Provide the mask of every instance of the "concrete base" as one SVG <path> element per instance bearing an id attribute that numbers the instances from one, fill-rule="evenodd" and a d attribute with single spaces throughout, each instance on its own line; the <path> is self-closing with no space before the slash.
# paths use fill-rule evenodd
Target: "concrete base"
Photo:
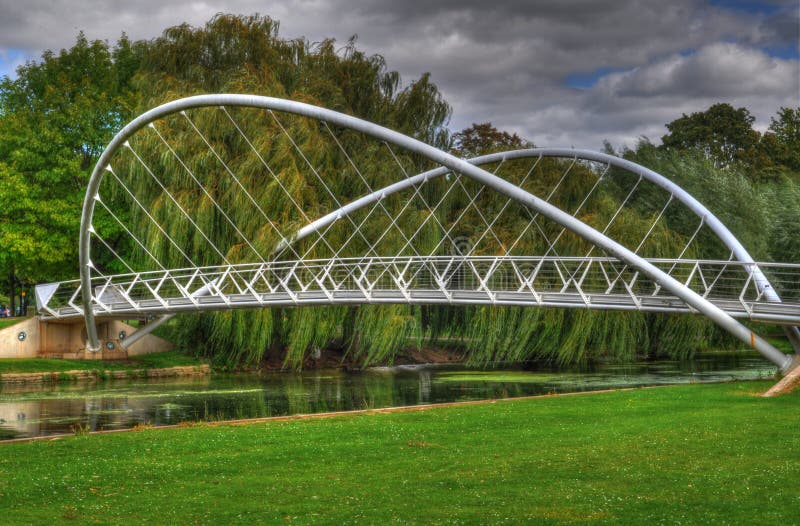
<path id="1" fill-rule="evenodd" d="M 800 354 L 795 354 L 793 360 L 790 370 L 782 379 L 766 392 L 763 396 L 770 397 L 788 393 L 792 391 L 797 387 L 800 386 Z"/>
<path id="2" fill-rule="evenodd" d="M 41 347 L 41 338 L 40 323 L 37 318 L 31 318 L 1 330 L 0 331 L 0 358 L 29 358 L 36 357 Z M 24 335 L 24 339 L 20 339 Z"/>
<path id="3" fill-rule="evenodd" d="M 102 347 L 99 352 L 91 352 L 86 349 L 86 331 L 83 322 L 67 324 L 63 323 L 43 322 L 36 316 L 0 331 L 0 358 L 33 358 L 40 357 L 74 359 L 106 360 L 123 359 L 139 355 L 172 350 L 175 345 L 159 337 L 149 334 L 133 344 L 125 351 L 120 346 L 121 340 L 134 333 L 137 328 L 116 320 L 105 321 L 98 324 L 98 332 Z"/>

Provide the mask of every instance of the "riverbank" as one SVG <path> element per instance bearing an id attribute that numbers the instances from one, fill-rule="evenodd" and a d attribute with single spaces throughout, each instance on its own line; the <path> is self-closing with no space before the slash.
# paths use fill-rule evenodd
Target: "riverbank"
<path id="1" fill-rule="evenodd" d="M 256 367 L 228 371 L 225 367 L 214 368 L 206 361 L 174 351 L 142 355 L 130 360 L 89 360 L 34 358 L 20 358 L 0 359 L 0 384 L 39 383 L 52 383 L 78 381 L 100 381 L 110 379 L 161 377 L 206 375 L 214 372 L 256 372 L 271 373 L 288 371 L 281 359 L 266 360 Z M 451 349 L 412 349 L 399 355 L 392 365 L 424 364 L 462 364 L 466 358 L 462 354 Z M 345 354 L 338 350 L 325 350 L 317 357 L 308 357 L 304 363 L 304 370 L 339 369 L 351 371 L 363 369 L 364 364 L 349 360 Z"/>
<path id="2" fill-rule="evenodd" d="M 66 522 L 278 523 L 453 524 L 545 523 L 698 524 L 791 524 L 797 519 L 798 497 L 794 488 L 800 474 L 799 393 L 769 400 L 755 396 L 769 385 L 765 382 L 683 386 L 439 408 L 405 413 L 355 415 L 243 425 L 195 425 L 164 430 L 141 428 L 141 432 L 83 436 L 0 446 L 0 495 L 6 524 Z"/>
<path id="3" fill-rule="evenodd" d="M 207 375 L 211 373 L 210 365 L 192 357 L 175 352 L 165 352 L 139 356 L 134 359 L 115 361 L 56 359 L 37 358 L 27 359 L 0 359 L 0 384 L 41 383 L 50 383 L 80 381 L 98 381 L 110 379 L 185 376 Z"/>
<path id="4" fill-rule="evenodd" d="M 26 321 L 30 317 L 9 317 L 7 318 L 0 318 L 0 330 L 17 324 Z"/>
<path id="5" fill-rule="evenodd" d="M 400 350 L 390 361 L 365 364 L 363 360 L 356 359 L 342 347 L 328 347 L 307 355 L 302 364 L 302 370 L 328 369 L 359 370 L 369 367 L 379 367 L 405 365 L 434 364 L 470 364 L 470 357 L 464 346 L 441 347 L 427 345 L 419 347 L 410 346 Z M 287 367 L 281 352 L 274 354 L 267 354 L 259 365 L 248 369 L 254 371 L 273 372 L 286 371 Z M 787 338 L 773 327 L 773 331 L 764 336 L 770 343 L 783 352 L 790 354 L 795 352 Z M 637 354 L 637 360 L 671 360 L 669 356 L 655 356 L 646 354 Z M 738 349 L 734 346 L 728 349 L 721 349 L 717 351 L 707 350 L 696 354 L 708 354 L 714 352 L 751 352 L 751 349 Z M 520 366 L 533 365 L 549 366 L 548 362 L 531 360 L 531 362 L 507 363 L 503 364 Z M 595 361 L 602 361 L 601 357 Z M 627 362 L 620 362 L 624 366 Z"/>
<path id="6" fill-rule="evenodd" d="M 208 364 L 200 365 L 177 366 L 162 368 L 137 368 L 109 370 L 105 369 L 85 369 L 65 370 L 58 372 L 0 373 L 0 385 L 21 384 L 44 384 L 61 382 L 84 381 L 96 381 L 120 379 L 149 378 L 163 378 L 201 376 L 210 375 L 211 369 Z"/>

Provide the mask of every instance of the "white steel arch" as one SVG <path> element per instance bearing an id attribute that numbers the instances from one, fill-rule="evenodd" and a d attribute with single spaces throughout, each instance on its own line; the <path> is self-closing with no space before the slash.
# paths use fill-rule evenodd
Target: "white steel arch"
<path id="1" fill-rule="evenodd" d="M 82 212 L 80 239 L 80 268 L 83 312 L 86 322 L 89 350 L 98 350 L 100 345 L 95 324 L 91 283 L 91 248 L 92 220 L 99 197 L 99 187 L 114 154 L 134 133 L 162 117 L 194 108 L 209 107 L 249 107 L 295 114 L 354 130 L 428 159 L 442 166 L 441 170 L 457 172 L 500 193 L 571 231 L 643 274 L 736 337 L 754 348 L 784 371 L 791 367 L 792 359 L 781 352 L 715 305 L 642 257 L 595 229 L 537 196 L 468 162 L 405 135 L 357 118 L 307 104 L 275 98 L 249 95 L 217 94 L 190 97 L 164 104 L 141 115 L 122 129 L 109 144 L 96 165 L 89 182 Z M 614 158 L 617 165 L 664 183 L 658 175 L 632 163 Z M 667 189 L 675 195 L 684 194 L 685 203 L 699 214 L 709 212 L 676 185 Z M 573 150 L 527 150 L 516 154 L 521 156 L 534 155 L 577 156 Z M 740 247 L 736 256 L 750 261 L 749 255 L 732 235 L 726 242 Z M 763 289 L 769 284 L 757 268 L 752 266 L 750 270 Z M 610 162 L 603 154 L 591 153 L 580 157 L 601 162 Z M 722 238 L 730 233 L 719 223 Z M 337 214 L 348 213 L 346 204 Z"/>
<path id="2" fill-rule="evenodd" d="M 489 154 L 466 160 L 470 163 L 477 166 L 511 160 L 538 157 L 566 158 L 597 162 L 623 169 L 643 178 L 666 191 L 699 217 L 709 229 L 713 231 L 731 252 L 734 258 L 745 265 L 759 291 L 771 302 L 781 302 L 780 297 L 748 251 L 726 226 L 703 204 L 674 182 L 648 168 L 628 160 L 605 153 L 579 149 L 553 148 L 529 148 Z M 318 219 L 299 230 L 291 240 L 298 241 L 326 227 L 338 219 L 344 214 L 348 214 L 367 206 L 387 196 L 444 175 L 451 171 L 445 167 L 440 167 L 397 182 L 358 199 Z M 800 351 L 800 330 L 794 326 L 785 326 L 784 331 L 795 349 Z"/>

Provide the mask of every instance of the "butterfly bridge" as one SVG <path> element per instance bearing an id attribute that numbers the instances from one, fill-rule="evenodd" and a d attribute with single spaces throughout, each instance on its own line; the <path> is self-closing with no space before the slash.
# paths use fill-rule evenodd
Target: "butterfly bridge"
<path id="1" fill-rule="evenodd" d="M 796 351 L 800 346 L 800 264 L 757 262 L 716 216 L 675 182 L 641 165 L 604 153 L 573 149 L 529 148 L 464 159 L 415 138 L 345 114 L 295 101 L 250 95 L 220 94 L 195 96 L 170 102 L 144 113 L 122 129 L 105 149 L 90 178 L 82 213 L 79 280 L 37 286 L 37 303 L 44 320 L 85 320 L 87 350 L 101 349 L 96 323 L 112 319 L 155 319 L 120 343 L 128 346 L 175 314 L 236 309 L 370 304 L 487 305 L 680 313 L 705 316 L 787 372 L 797 362 L 758 335 L 746 321 L 782 325 Z"/>

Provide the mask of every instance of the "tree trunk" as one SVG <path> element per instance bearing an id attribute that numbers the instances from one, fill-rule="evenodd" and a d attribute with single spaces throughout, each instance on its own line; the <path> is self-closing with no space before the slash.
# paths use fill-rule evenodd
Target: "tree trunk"
<path id="1" fill-rule="evenodd" d="M 9 275 L 9 281 L 10 293 L 9 297 L 10 303 L 10 316 L 15 316 L 15 311 L 16 303 L 15 299 L 16 293 L 15 283 L 16 281 L 13 267 Z"/>

